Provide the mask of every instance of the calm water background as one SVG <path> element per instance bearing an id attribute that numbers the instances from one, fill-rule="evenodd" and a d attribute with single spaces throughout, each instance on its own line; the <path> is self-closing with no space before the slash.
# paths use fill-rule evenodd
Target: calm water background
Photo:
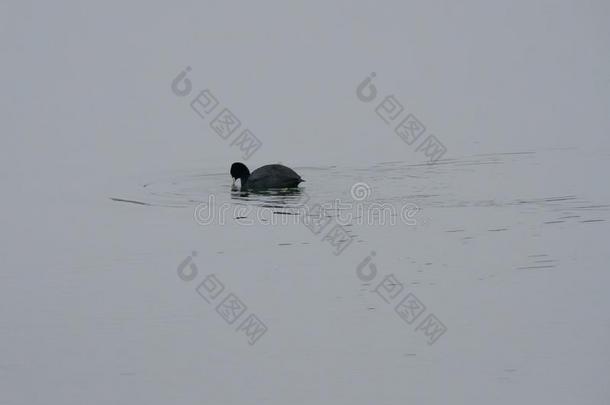
<path id="1" fill-rule="evenodd" d="M 536 384 L 528 389 L 535 395 L 539 386 L 552 385 L 559 375 L 569 375 L 573 382 L 581 378 L 577 369 L 605 368 L 607 363 L 599 351 L 609 322 L 602 320 L 599 304 L 607 301 L 604 285 L 608 279 L 604 246 L 610 202 L 605 191 L 598 192 L 561 169 L 559 162 L 579 155 L 576 150 L 541 150 L 478 155 L 440 161 L 436 165 L 386 162 L 367 167 L 297 167 L 297 171 L 307 180 L 296 195 L 243 194 L 232 189 L 227 171 L 195 168 L 177 173 L 161 173 L 131 184 L 131 193 L 113 196 L 148 205 L 114 201 L 111 210 L 146 222 L 162 246 L 133 256 L 136 262 L 161 259 L 164 265 L 154 265 L 158 286 L 153 294 L 164 317 L 130 321 L 149 324 L 150 333 L 182 338 L 189 349 L 174 349 L 190 360 L 186 381 L 196 376 L 215 385 L 242 373 L 255 381 L 249 389 L 261 398 L 281 385 L 307 396 L 312 385 L 330 390 L 342 385 L 345 397 L 354 402 L 363 389 L 352 386 L 370 384 L 387 403 L 402 395 L 421 399 L 445 397 L 425 390 L 431 374 L 440 379 L 451 378 L 453 390 L 475 386 L 513 399 L 515 386 Z M 360 181 L 372 187 L 364 212 L 375 202 L 396 206 L 410 202 L 420 207 L 413 226 L 397 220 L 395 225 L 365 224 L 355 218 L 343 227 L 354 242 L 338 257 L 329 243 L 303 225 L 302 194 L 317 202 L 352 201 L 351 186 Z M 176 266 L 194 250 L 201 281 L 205 274 L 215 273 L 269 328 L 253 348 L 248 346 L 246 337 L 228 325 L 194 292 L 198 281 L 185 283 L 176 276 Z M 420 300 L 448 329 L 431 347 L 417 324 L 407 325 L 394 313 L 394 308 L 373 291 L 389 273 Z M 192 216 L 196 207 L 214 197 L 215 204 L 229 206 L 224 223 L 198 224 Z M 359 280 L 355 268 L 374 250 L 378 274 L 370 283 Z M 135 373 L 129 379 L 167 378 L 167 369 L 150 376 L 145 369 L 126 364 L 123 372 Z M 394 385 L 403 378 L 413 383 L 408 393 Z M 581 157 L 581 164 L 594 167 L 602 162 Z M 339 211 L 329 208 L 323 212 L 337 222 Z M 563 179 L 555 184 L 545 176 L 551 172 Z M 221 389 L 215 399 L 221 402 L 230 394 Z M 149 269 L 132 269 L 143 278 Z M 218 362 L 213 368 L 207 362 L 211 357 Z M 266 370 L 255 377 L 251 370 Z M 267 213 L 257 218 L 257 209 Z"/>
<path id="2" fill-rule="evenodd" d="M 610 135 L 610 7 L 608 1 L 446 2 L 187 2 L 182 4 L 30 2 L 8 0 L 0 4 L 1 85 L 0 110 L 0 178 L 3 194 L 0 212 L 0 404 L 398 404 L 607 404 L 610 397 L 610 304 L 608 267 Z M 247 162 L 250 169 L 278 161 L 296 169 L 306 180 L 298 194 L 265 196 L 232 192 L 229 166 L 243 154 L 210 128 L 211 117 L 200 118 L 188 104 L 202 89 L 210 89 L 264 144 Z M 318 203 L 351 202 L 354 183 L 367 183 L 371 193 L 361 206 L 413 204 L 419 208 L 413 223 L 365 224 L 356 215 L 342 225 L 353 242 L 338 256 L 327 239 L 304 226 L 304 195 Z M 375 111 L 381 99 L 391 94 L 448 148 L 443 160 L 431 166 L 415 147 L 405 144 Z M 406 324 L 373 289 L 389 274 L 419 299 L 448 329 L 432 346 L 417 323 Z M 238 328 L 242 318 L 229 325 L 195 289 L 211 273 L 234 295 L 269 328 L 253 346 Z M 216 205 L 229 208 L 224 223 L 198 224 L 194 211 L 213 197 Z M 367 103 L 356 97 L 356 87 L 374 71 L 377 100 Z M 189 65 L 192 96 L 178 97 L 170 84 Z M 336 225 L 348 211 L 329 207 L 323 215 Z M 356 271 L 376 267 L 376 278 L 364 283 Z M 182 280 L 178 268 L 196 269 L 195 280 Z M 255 221 L 261 211 L 267 221 Z"/>
<path id="3" fill-rule="evenodd" d="M 606 314 L 608 273 L 606 247 L 610 199 L 606 188 L 593 188 L 559 163 L 577 158 L 582 170 L 601 171 L 607 159 L 584 156 L 577 150 L 542 150 L 480 155 L 444 160 L 434 165 L 385 162 L 366 167 L 348 166 L 297 167 L 297 171 L 307 180 L 302 189 L 314 202 L 353 201 L 350 191 L 355 182 L 365 182 L 372 188 L 367 204 L 381 201 L 397 207 L 406 202 L 417 204 L 416 224 L 371 225 L 355 220 L 343 226 L 354 241 L 337 257 L 331 245 L 298 221 L 272 224 L 255 220 L 257 210 L 268 209 L 267 214 L 300 219 L 301 194 L 284 196 L 244 195 L 232 190 L 228 169 L 202 167 L 138 175 L 82 195 L 72 190 L 72 199 L 46 202 L 52 207 L 42 209 L 36 199 L 13 202 L 31 207 L 27 226 L 16 216 L 4 221 L 17 232 L 5 241 L 2 320 L 4 351 L 0 368 L 4 384 L 18 386 L 25 378 L 38 390 L 5 389 L 6 403 L 21 403 L 20 397 L 39 402 L 42 391 L 67 400 L 110 402 L 118 396 L 139 402 L 198 401 L 204 394 L 206 403 L 240 403 L 245 400 L 306 403 L 313 398 L 322 402 L 393 403 L 402 397 L 439 403 L 454 395 L 500 397 L 509 403 L 524 393 L 544 401 L 552 385 L 570 399 L 588 395 L 578 388 L 602 382 L 609 365 L 605 354 L 609 321 Z M 197 285 L 209 274 L 215 274 L 228 291 L 234 292 L 269 329 L 253 346 L 208 303 L 196 293 Z M 416 324 L 408 325 L 373 290 L 390 273 L 448 328 L 432 346 Z M 198 224 L 194 217 L 195 208 L 212 197 L 229 208 L 225 223 Z M 373 250 L 378 274 L 370 283 L 360 280 L 355 270 Z M 178 277 L 177 268 L 193 252 L 198 278 L 188 283 Z M 340 212 L 328 208 L 324 213 L 336 221 Z M 229 382 L 238 381 L 238 391 Z"/>

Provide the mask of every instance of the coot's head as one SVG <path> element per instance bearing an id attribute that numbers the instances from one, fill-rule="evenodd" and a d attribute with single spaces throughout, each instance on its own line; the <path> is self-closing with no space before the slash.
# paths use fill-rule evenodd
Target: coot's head
<path id="1" fill-rule="evenodd" d="M 234 184 L 236 179 L 247 179 L 248 178 L 250 174 L 249 170 L 246 165 L 240 162 L 236 162 L 231 165 L 230 173 L 233 179 Z M 242 181 L 243 184 L 243 180 Z"/>

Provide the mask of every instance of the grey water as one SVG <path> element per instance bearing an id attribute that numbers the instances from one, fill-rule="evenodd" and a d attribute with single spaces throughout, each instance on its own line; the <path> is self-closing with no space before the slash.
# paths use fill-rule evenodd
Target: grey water
<path id="1" fill-rule="evenodd" d="M 610 134 L 610 1 L 436 2 L 180 2 L 33 2 L 9 0 L 0 3 L 1 96 L 0 112 L 0 405 L 79 404 L 432 404 L 576 404 L 610 404 L 609 186 Z M 277 162 L 293 168 L 306 180 L 298 189 L 251 193 L 232 188 L 229 167 L 240 160 L 252 169 Z M 435 139 L 441 160 L 429 162 L 429 139 Z"/>
<path id="2" fill-rule="evenodd" d="M 605 361 L 597 349 L 609 325 L 598 321 L 599 310 L 607 299 L 607 240 L 610 197 L 604 187 L 595 187 L 563 162 L 572 159 L 584 171 L 597 171 L 605 161 L 572 150 L 540 150 L 454 157 L 431 164 L 412 164 L 401 160 L 370 165 L 294 166 L 306 181 L 299 189 L 247 194 L 232 188 L 228 168 L 197 166 L 187 169 L 142 174 L 111 185 L 84 204 L 60 204 L 51 218 L 34 209 L 30 211 L 38 230 L 27 237 L 39 241 L 35 256 L 14 244 L 8 260 L 12 265 L 2 278 L 10 293 L 4 296 L 17 311 L 2 309 L 5 343 L 19 350 L 6 352 L 0 365 L 4 381 L 18 384 L 27 375 L 39 388 L 66 400 L 120 396 L 156 403 L 170 400 L 178 394 L 195 401 L 194 385 L 206 388 L 206 402 L 237 403 L 246 395 L 224 386 L 231 378 L 250 382 L 247 397 L 290 399 L 303 387 L 333 386 L 332 391 L 358 392 L 367 399 L 382 391 L 390 398 L 429 398 L 427 375 L 444 375 L 457 386 L 484 386 L 511 399 L 514 385 L 526 384 L 534 373 L 541 385 L 563 380 L 579 381 L 580 368 L 604 368 Z M 394 384 L 402 378 L 417 382 L 408 395 Z M 35 394 L 13 390 L 10 398 L 34 398 Z M 42 269 L 33 278 L 19 266 Z M 236 319 L 226 309 L 229 302 L 239 309 Z M 315 216 L 307 208 L 322 207 Z M 55 233 L 59 225 L 70 232 Z"/>

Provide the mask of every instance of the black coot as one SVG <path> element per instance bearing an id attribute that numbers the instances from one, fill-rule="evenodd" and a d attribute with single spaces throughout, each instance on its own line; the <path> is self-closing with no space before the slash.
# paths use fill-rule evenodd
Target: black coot
<path id="1" fill-rule="evenodd" d="M 297 187 L 299 183 L 304 181 L 295 171 L 285 166 L 277 164 L 265 165 L 255 170 L 251 173 L 245 164 L 238 162 L 232 164 L 230 171 L 234 184 L 236 179 L 240 179 L 241 187 L 242 190 L 258 190 L 276 188 L 288 188 Z"/>

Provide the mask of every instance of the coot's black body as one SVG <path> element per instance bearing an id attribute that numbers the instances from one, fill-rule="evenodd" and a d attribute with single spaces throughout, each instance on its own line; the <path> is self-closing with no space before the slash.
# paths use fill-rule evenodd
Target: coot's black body
<path id="1" fill-rule="evenodd" d="M 246 166 L 242 163 L 237 162 L 232 164 L 230 172 L 234 180 L 240 179 L 241 187 L 242 190 L 259 190 L 277 188 L 290 188 L 297 187 L 299 183 L 304 181 L 295 171 L 285 166 L 277 164 L 266 165 L 254 170 L 251 174 Z"/>

